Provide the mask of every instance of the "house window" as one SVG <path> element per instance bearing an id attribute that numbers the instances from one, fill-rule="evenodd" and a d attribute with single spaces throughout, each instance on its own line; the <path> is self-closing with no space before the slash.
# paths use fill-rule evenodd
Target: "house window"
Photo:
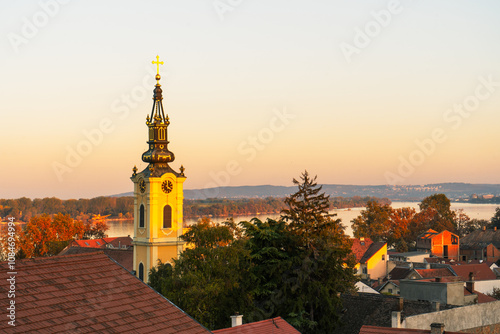
<path id="1" fill-rule="evenodd" d="M 367 274 L 367 267 L 363 267 L 362 270 L 363 274 Z"/>
<path id="2" fill-rule="evenodd" d="M 391 293 L 392 295 L 393 291 L 392 289 L 388 289 L 389 293 Z"/>
<path id="3" fill-rule="evenodd" d="M 140 263 L 139 266 L 139 279 L 143 281 L 144 281 L 144 267 L 143 263 Z"/>
<path id="4" fill-rule="evenodd" d="M 173 227 L 172 226 L 172 210 L 170 206 L 168 205 L 167 204 L 164 208 L 163 213 L 163 227 L 164 229 Z"/>
<path id="5" fill-rule="evenodd" d="M 145 216 L 144 210 L 144 206 L 142 203 L 140 207 L 139 220 L 139 227 L 144 228 L 144 214 Z"/>
<path id="6" fill-rule="evenodd" d="M 382 261 L 385 261 L 385 254 L 383 254 L 382 257 Z"/>
<path id="7" fill-rule="evenodd" d="M 457 245 L 458 243 L 458 237 L 452 235 L 451 238 L 451 242 L 453 245 Z"/>

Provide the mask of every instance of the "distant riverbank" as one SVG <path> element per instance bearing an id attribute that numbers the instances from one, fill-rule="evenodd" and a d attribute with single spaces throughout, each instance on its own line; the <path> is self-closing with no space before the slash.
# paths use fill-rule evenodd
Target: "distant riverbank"
<path id="1" fill-rule="evenodd" d="M 490 220 L 499 204 L 480 204 L 452 202 L 451 205 L 451 210 L 456 210 L 463 209 L 466 214 L 472 219 L 481 219 Z M 109 228 L 108 233 L 109 237 L 124 236 L 128 235 L 133 236 L 133 219 L 120 219 L 109 219 L 108 224 Z M 334 209 L 329 212 L 336 214 L 338 219 L 339 217 L 346 228 L 345 232 L 352 237 L 351 220 L 359 216 L 364 207 L 353 207 L 355 208 L 341 209 Z M 265 213 L 267 214 L 250 215 L 234 216 L 233 218 L 236 222 L 243 221 L 247 221 L 255 217 L 264 220 L 267 218 L 278 219 L 280 215 L 279 213 Z M 411 207 L 419 211 L 419 206 L 420 202 L 394 202 L 390 205 L 394 208 Z M 187 227 L 197 222 L 200 218 L 186 218 L 184 222 Z M 221 222 L 226 220 L 230 217 L 212 217 L 212 221 L 217 222 Z"/>

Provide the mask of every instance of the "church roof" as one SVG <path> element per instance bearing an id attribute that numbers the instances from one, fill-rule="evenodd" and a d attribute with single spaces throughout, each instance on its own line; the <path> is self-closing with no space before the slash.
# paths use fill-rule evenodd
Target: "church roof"
<path id="1" fill-rule="evenodd" d="M 127 332 L 140 333 L 211 333 L 209 331 L 176 306 L 101 252 L 97 253 L 36 258 L 15 261 L 16 279 L 15 303 L 16 327 L 10 326 L 7 321 L 0 321 L 0 333 L 18 333 L 22 332 L 39 333 L 123 333 Z M 9 271 L 7 262 L 0 262 L 0 305 L 6 305 L 10 302 L 8 295 L 10 285 L 7 280 Z"/>

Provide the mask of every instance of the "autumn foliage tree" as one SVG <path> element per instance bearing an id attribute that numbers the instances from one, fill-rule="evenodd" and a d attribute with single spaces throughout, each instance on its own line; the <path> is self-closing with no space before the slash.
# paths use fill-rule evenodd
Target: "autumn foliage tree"
<path id="1" fill-rule="evenodd" d="M 429 229 L 435 230 L 439 232 L 446 230 L 456 233 L 458 226 L 463 226 L 465 230 L 471 228 L 470 220 L 465 213 L 452 211 L 449 199 L 443 194 L 436 194 L 431 196 L 424 198 L 420 204 L 420 211 L 417 213 L 415 209 L 408 207 L 394 209 L 388 205 L 382 205 L 376 202 L 368 202 L 365 210 L 362 210 L 360 216 L 352 220 L 353 233 L 355 237 L 368 237 L 376 241 L 383 241 L 394 247 L 399 251 L 407 251 L 414 246 L 417 238 L 420 234 Z"/>
<path id="2" fill-rule="evenodd" d="M 80 221 L 75 221 L 68 215 L 57 214 L 52 218 L 47 214 L 31 218 L 24 228 L 20 233 L 19 240 L 20 256 L 30 257 L 34 257 L 55 255 L 66 246 L 75 235 L 82 235 L 84 230 L 84 226 Z"/>
<path id="3" fill-rule="evenodd" d="M 48 256 L 57 255 L 63 248 L 67 246 L 72 239 L 79 238 L 97 236 L 104 236 L 104 233 L 108 228 L 105 221 L 100 221 L 85 224 L 78 220 L 74 220 L 68 215 L 64 215 L 59 213 L 52 216 L 45 214 L 33 217 L 26 224 L 23 229 L 17 224 L 16 233 L 17 258 Z M 2 236 L 1 241 L 4 244 L 6 238 Z"/>

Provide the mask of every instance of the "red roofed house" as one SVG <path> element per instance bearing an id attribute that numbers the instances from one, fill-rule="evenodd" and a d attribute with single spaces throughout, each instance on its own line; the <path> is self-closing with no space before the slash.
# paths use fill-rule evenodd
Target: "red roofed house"
<path id="1" fill-rule="evenodd" d="M 500 259 L 500 230 L 495 229 L 484 229 L 475 231 L 465 236 L 461 239 L 460 246 L 461 259 L 465 261 L 470 260 L 479 260 L 495 262 Z"/>
<path id="2" fill-rule="evenodd" d="M 352 250 L 357 262 L 355 268 L 362 279 L 378 279 L 387 275 L 387 263 L 388 259 L 387 252 L 387 244 L 383 242 L 374 242 L 368 238 L 362 238 L 358 239 L 352 239 L 353 243 Z"/>
<path id="3" fill-rule="evenodd" d="M 372 326 L 363 325 L 359 333 L 360 334 L 464 334 L 459 332 L 444 331 L 444 324 L 432 324 L 430 330 L 415 329 L 397 328 L 392 328 Z"/>
<path id="4" fill-rule="evenodd" d="M 193 334 L 210 333 L 210 331 L 103 253 L 96 253 L 36 258 L 15 261 L 15 274 L 12 274 L 7 262 L 0 262 L 0 305 L 2 305 L 0 328 L 0 333 L 166 333 L 186 333 Z M 6 315 L 6 305 L 10 305 L 14 301 L 15 312 L 9 312 L 14 316 L 15 328 L 7 323 L 13 319 Z M 6 280 L 12 277 L 15 279 L 15 299 L 8 297 L 12 283 Z"/>
<path id="5" fill-rule="evenodd" d="M 459 259 L 459 238 L 457 235 L 445 230 L 439 233 L 431 229 L 418 236 L 416 243 L 417 250 L 422 251 L 428 252 L 434 256 L 446 258 L 451 259 L 458 261 Z"/>
<path id="6" fill-rule="evenodd" d="M 98 248 L 105 249 L 103 248 L 120 249 L 129 249 L 132 245 L 132 238 L 129 236 L 125 237 L 108 237 L 100 239 L 95 239 L 73 240 L 68 246 L 85 247 L 94 248 Z"/>
<path id="7" fill-rule="evenodd" d="M 224 329 L 214 330 L 213 333 L 219 334 L 301 334 L 296 329 L 283 319 L 280 317 L 245 324 L 241 324 L 242 319 L 242 315 L 237 316 L 232 316 L 233 327 Z"/>
<path id="8" fill-rule="evenodd" d="M 482 263 L 480 264 L 470 264 L 456 265 L 450 266 L 451 270 L 464 281 L 468 280 L 470 276 L 470 273 L 472 273 L 474 277 L 474 280 L 478 281 L 491 280 L 497 280 L 496 275 L 486 263 Z"/>
<path id="9" fill-rule="evenodd" d="M 424 279 L 428 278 L 447 277 L 454 277 L 456 276 L 454 272 L 447 267 L 443 268 L 421 269 L 413 269 L 413 272 L 406 278 L 411 279 Z"/>

